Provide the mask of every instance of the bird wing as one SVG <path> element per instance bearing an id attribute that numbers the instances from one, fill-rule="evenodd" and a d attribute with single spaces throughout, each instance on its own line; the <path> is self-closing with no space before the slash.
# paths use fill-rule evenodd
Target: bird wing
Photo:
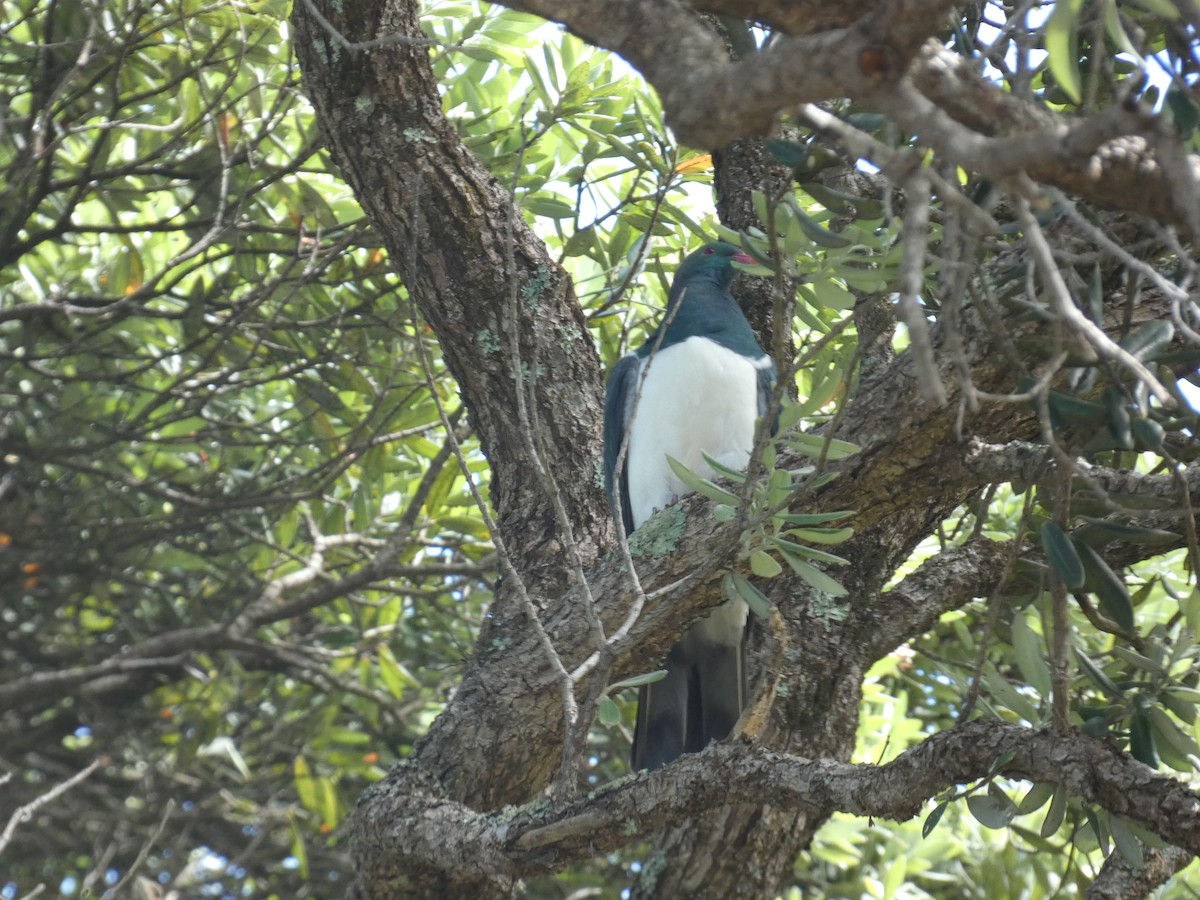
<path id="1" fill-rule="evenodd" d="M 637 355 L 629 354 L 620 359 L 611 372 L 607 387 L 604 420 L 604 469 L 606 494 L 615 514 L 619 513 L 627 535 L 633 531 L 634 525 L 628 486 L 628 463 L 622 464 L 618 478 L 617 465 L 623 444 L 627 439 L 628 427 L 637 393 L 638 378 L 641 368 Z M 625 454 L 627 460 L 629 451 L 626 447 Z"/>
<path id="2" fill-rule="evenodd" d="M 771 396 L 777 376 L 777 371 L 773 360 L 767 357 L 766 362 L 758 366 L 758 413 L 759 417 L 766 415 L 770 406 Z M 780 411 L 776 408 L 771 427 L 771 434 L 775 435 L 778 431 Z"/>

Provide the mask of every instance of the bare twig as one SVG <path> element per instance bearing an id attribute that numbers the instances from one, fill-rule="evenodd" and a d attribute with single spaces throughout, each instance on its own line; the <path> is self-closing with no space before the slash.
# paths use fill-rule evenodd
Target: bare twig
<path id="1" fill-rule="evenodd" d="M 12 839 L 18 827 L 40 808 L 52 802 L 88 778 L 101 766 L 108 763 L 108 757 L 99 757 L 79 772 L 24 805 L 17 808 L 11 815 L 4 830 L 0 834 L 0 854 L 2 854 Z"/>

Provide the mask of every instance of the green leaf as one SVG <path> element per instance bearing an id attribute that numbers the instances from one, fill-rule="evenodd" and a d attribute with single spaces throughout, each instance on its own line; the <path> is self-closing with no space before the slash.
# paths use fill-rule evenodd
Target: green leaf
<path id="1" fill-rule="evenodd" d="M 1117 541 L 1152 546 L 1171 543 L 1180 540 L 1180 535 L 1174 532 L 1155 528 L 1151 528 L 1085 516 L 1079 517 L 1085 524 L 1072 532 L 1072 539 L 1080 540 L 1097 549 L 1110 542 Z"/>
<path id="2" fill-rule="evenodd" d="M 775 536 L 769 536 L 770 542 L 783 551 L 832 565 L 845 565 L 849 562 L 844 558 L 824 551 L 809 547 Z"/>
<path id="3" fill-rule="evenodd" d="M 293 784 L 299 800 L 304 807 L 314 812 L 319 812 L 319 802 L 316 784 L 309 765 L 303 756 L 297 756 L 293 764 Z"/>
<path id="4" fill-rule="evenodd" d="M 1200 699 L 1200 692 L 1192 691 L 1182 688 L 1168 687 L 1158 695 L 1160 702 L 1180 719 L 1191 726 L 1195 721 L 1197 712 L 1195 702 Z"/>
<path id="5" fill-rule="evenodd" d="M 799 432 L 791 434 L 784 441 L 799 451 L 817 459 L 825 451 L 826 459 L 834 461 L 844 459 L 860 451 L 858 446 L 842 440 L 832 439 L 827 442 L 823 436 Z"/>
<path id="6" fill-rule="evenodd" d="M 1132 450 L 1134 446 L 1130 413 L 1124 397 L 1119 391 L 1111 387 L 1106 390 L 1104 394 L 1108 411 L 1108 429 L 1117 450 Z"/>
<path id="7" fill-rule="evenodd" d="M 1144 865 L 1144 861 L 1141 843 L 1137 839 L 1130 830 L 1127 824 L 1118 816 L 1111 816 L 1109 822 L 1110 831 L 1118 852 L 1127 865 L 1136 872 L 1140 872 Z"/>
<path id="8" fill-rule="evenodd" d="M 396 699 L 400 699 L 406 688 L 419 686 L 419 682 L 398 662 L 388 646 L 382 644 L 379 648 L 377 657 L 381 679 L 388 690 Z"/>
<path id="9" fill-rule="evenodd" d="M 782 572 L 782 565 L 764 550 L 759 549 L 751 553 L 749 561 L 752 572 L 759 577 L 768 578 L 774 578 Z"/>
<path id="10" fill-rule="evenodd" d="M 685 486 L 709 499 L 735 507 L 740 503 L 739 498 L 734 494 L 718 486 L 712 482 L 698 475 L 674 457 L 668 454 L 666 458 L 672 471 Z"/>
<path id="11" fill-rule="evenodd" d="M 1120 689 L 1091 658 L 1077 647 L 1074 648 L 1076 658 L 1084 672 L 1107 694 L 1114 699 L 1119 699 L 1123 697 L 1123 693 Z"/>
<path id="12" fill-rule="evenodd" d="M 713 514 L 715 521 L 722 523 L 726 523 L 734 520 L 737 514 L 736 509 L 729 505 L 725 504 L 719 504 L 714 507 Z"/>
<path id="13" fill-rule="evenodd" d="M 1163 677 L 1166 673 L 1161 665 L 1149 658 L 1125 647 L 1120 645 L 1114 645 L 1111 652 L 1136 668 L 1140 669 L 1154 676 Z"/>
<path id="14" fill-rule="evenodd" d="M 1081 541 L 1073 541 L 1083 565 L 1085 574 L 1084 589 L 1095 594 L 1098 598 L 1102 607 L 1110 618 L 1126 631 L 1132 633 L 1135 629 L 1132 599 L 1125 585 L 1093 548 Z"/>
<path id="15" fill-rule="evenodd" d="M 1110 851 L 1109 844 L 1109 834 L 1100 818 L 1093 809 L 1089 807 L 1084 807 L 1084 814 L 1088 824 L 1093 833 L 1102 854 L 1107 857 Z"/>
<path id="16" fill-rule="evenodd" d="M 1044 43 L 1048 56 L 1049 67 L 1055 78 L 1070 98 L 1077 104 L 1082 100 L 1077 44 L 1077 34 L 1079 17 L 1083 0 L 1057 0 L 1045 28 Z"/>
<path id="17" fill-rule="evenodd" d="M 1177 132 L 1182 138 L 1189 138 L 1195 131 L 1197 126 L 1200 122 L 1200 106 L 1191 98 L 1187 92 L 1173 84 L 1167 90 L 1164 101 L 1164 106 L 1169 109 Z"/>
<path id="18" fill-rule="evenodd" d="M 1140 450 L 1157 450 L 1161 449 L 1165 435 L 1165 430 L 1162 425 L 1153 419 L 1139 418 L 1131 421 L 1131 428 L 1136 448 Z"/>
<path id="19" fill-rule="evenodd" d="M 1051 804 L 1039 832 L 1042 837 L 1049 838 L 1057 832 L 1064 821 L 1067 803 L 1067 792 L 1061 785 L 1055 787 Z"/>
<path id="20" fill-rule="evenodd" d="M 1053 418 L 1064 423 L 1081 429 L 1094 428 L 1107 421 L 1108 412 L 1106 407 L 1060 391 L 1052 391 L 1048 393 L 1047 404 Z"/>
<path id="21" fill-rule="evenodd" d="M 781 164 L 794 169 L 804 164 L 809 156 L 808 146 L 796 142 L 775 138 L 768 138 L 763 141 L 763 148 Z"/>
<path id="22" fill-rule="evenodd" d="M 1149 719 L 1141 710 L 1135 710 L 1132 715 L 1130 726 L 1130 753 L 1137 760 L 1152 768 L 1158 768 L 1159 762 L 1153 733 Z"/>
<path id="23" fill-rule="evenodd" d="M 770 599 L 751 582 L 739 573 L 728 572 L 723 580 L 726 595 L 741 597 L 755 614 L 761 618 L 769 618 L 772 605 Z"/>
<path id="24" fill-rule="evenodd" d="M 790 529 L 786 532 L 789 536 L 812 543 L 831 545 L 843 543 L 851 538 L 855 529 L 848 527 L 834 529 L 830 528 L 824 528 Z"/>
<path id="25" fill-rule="evenodd" d="M 838 249 L 850 247 L 853 242 L 847 238 L 826 228 L 799 206 L 794 196 L 789 194 L 785 198 L 790 211 L 807 237 L 819 246 L 829 249 Z"/>
<path id="26" fill-rule="evenodd" d="M 807 286 L 815 300 L 817 304 L 825 308 L 841 311 L 852 309 L 857 301 L 856 297 L 849 291 L 827 278 L 810 282 Z"/>
<path id="27" fill-rule="evenodd" d="M 1044 782 L 1039 782 L 1032 785 L 1030 789 L 1018 805 L 1018 815 L 1025 815 L 1036 811 L 1046 804 L 1052 797 L 1056 789 L 1054 783 Z"/>
<path id="28" fill-rule="evenodd" d="M 1142 60 L 1141 55 L 1130 39 L 1122 23 L 1118 6 L 1118 0 L 1104 0 L 1103 7 L 1105 29 L 1110 39 L 1117 48 L 1141 64 Z"/>
<path id="29" fill-rule="evenodd" d="M 1118 345 L 1142 362 L 1153 358 L 1170 344 L 1174 337 L 1174 327 L 1170 321 L 1155 319 L 1146 322 L 1121 340 Z"/>
<path id="30" fill-rule="evenodd" d="M 1084 569 L 1078 554 L 1068 537 L 1056 523 L 1051 520 L 1045 520 L 1040 528 L 1042 545 L 1048 560 L 1066 587 L 1072 590 L 1082 588 L 1084 581 Z"/>
<path id="31" fill-rule="evenodd" d="M 814 526 L 841 519 L 854 514 L 855 510 L 845 510 L 825 513 L 801 514 L 777 514 L 773 518 L 783 523 L 801 526 Z"/>
<path id="32" fill-rule="evenodd" d="M 539 217 L 555 219 L 572 219 L 577 215 L 574 207 L 559 199 L 537 196 L 524 198 L 521 205 L 528 211 Z"/>
<path id="33" fill-rule="evenodd" d="M 1024 613 L 1013 617 L 1012 626 L 1012 638 L 1017 665 L 1029 684 L 1043 697 L 1048 698 L 1051 694 L 1051 678 L 1049 668 L 1042 653 L 1042 640 L 1031 628 Z"/>
<path id="34" fill-rule="evenodd" d="M 858 219 L 881 219 L 885 212 L 884 204 L 880 201 L 869 197 L 855 195 L 835 190 L 817 181 L 806 181 L 802 186 L 803 190 L 828 209 L 844 215 L 853 215 Z"/>
<path id="35" fill-rule="evenodd" d="M 601 699 L 597 709 L 597 715 L 601 724 L 607 727 L 612 727 L 618 725 L 621 719 L 620 710 L 617 704 L 613 701 L 611 697 L 606 696 Z"/>
<path id="36" fill-rule="evenodd" d="M 927 817 L 922 826 L 922 837 L 927 838 L 940 821 L 943 816 L 948 805 L 946 801 L 937 805 L 930 813 Z"/>
<path id="37" fill-rule="evenodd" d="M 702 451 L 702 456 L 705 461 L 713 470 L 715 474 L 728 479 L 738 484 L 744 483 L 747 477 L 745 471 L 732 468 L 722 463 L 714 458 L 706 452 Z"/>
<path id="38" fill-rule="evenodd" d="M 987 828 L 998 829 L 1007 827 L 1015 816 L 1017 810 L 1010 801 L 1006 803 L 991 794 L 982 795 L 976 794 L 967 798 L 967 806 L 974 818 Z"/>
<path id="39" fill-rule="evenodd" d="M 847 595 L 848 591 L 843 586 L 826 574 L 793 553 L 785 550 L 781 552 L 785 560 L 797 575 L 813 588 L 832 597 L 841 597 Z"/>
<path id="40" fill-rule="evenodd" d="M 664 669 L 660 669 L 651 672 L 638 675 L 616 682 L 609 686 L 608 690 L 613 691 L 650 684 L 654 683 L 663 679 L 668 672 Z"/>
<path id="41" fill-rule="evenodd" d="M 1177 754 L 1183 757 L 1194 756 L 1200 759 L 1200 748 L 1192 738 L 1181 730 L 1171 719 L 1160 706 L 1151 706 L 1145 711 L 1148 717 L 1156 739 L 1156 747 L 1161 748 L 1168 744 Z"/>
<path id="42" fill-rule="evenodd" d="M 984 669 L 983 676 L 991 696 L 1004 707 L 1010 710 L 1026 721 L 1035 724 L 1040 720 L 1036 709 L 1028 698 L 1022 694 L 1005 678 L 998 673 L 989 663 Z"/>
<path id="43" fill-rule="evenodd" d="M 291 855 L 297 860 L 297 871 L 301 878 L 307 879 L 309 875 L 309 863 L 305 844 L 298 817 L 292 817 L 290 823 L 293 840 L 290 849 Z M 318 812 L 314 807 L 313 811 Z"/>

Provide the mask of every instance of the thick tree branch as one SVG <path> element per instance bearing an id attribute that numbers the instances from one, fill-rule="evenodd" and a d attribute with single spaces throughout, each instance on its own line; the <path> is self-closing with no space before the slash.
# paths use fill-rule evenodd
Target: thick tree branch
<path id="1" fill-rule="evenodd" d="M 1106 860 L 1100 872 L 1085 894 L 1086 900 L 1134 900 L 1148 896 L 1191 862 L 1196 854 L 1171 846 L 1159 851 L 1146 848 L 1143 852 L 1145 865 L 1139 870 L 1134 870 L 1116 850 Z"/>
<path id="2" fill-rule="evenodd" d="M 870 657 L 879 658 L 916 634 L 922 633 L 934 626 L 942 614 L 989 594 L 1001 580 L 1011 552 L 1009 544 L 980 538 L 959 547 L 946 550 L 932 557 L 880 598 L 871 611 L 873 625 L 863 636 Z"/>
<path id="3" fill-rule="evenodd" d="M 768 796 L 775 807 L 833 811 L 902 821 L 918 816 L 928 799 L 951 787 L 995 773 L 998 759 L 1011 757 L 998 771 L 1009 777 L 1061 785 L 1070 794 L 1138 824 L 1191 854 L 1200 853 L 1200 794 L 1173 777 L 1161 775 L 1102 742 L 1079 733 L 1040 731 L 988 719 L 972 721 L 935 735 L 883 766 L 806 759 L 733 743 L 711 745 L 704 753 L 685 757 L 660 771 L 623 780 L 563 807 L 549 809 L 542 801 L 524 809 L 484 815 L 437 797 L 435 786 L 425 782 L 420 790 L 392 791 L 405 779 L 393 779 L 374 791 L 371 813 L 379 826 L 359 838 L 374 842 L 366 856 L 400 872 L 434 873 L 443 866 L 463 866 L 481 886 L 508 887 L 516 879 L 627 846 L 667 826 L 730 804 L 759 802 Z M 404 830 L 386 826 L 402 819 L 410 824 Z M 385 891 L 379 900 L 401 895 Z M 364 872 L 372 880 L 382 873 Z"/>
<path id="4" fill-rule="evenodd" d="M 955 5 L 951 0 L 894 0 L 876 5 L 873 15 L 861 17 L 853 27 L 821 34 L 778 38 L 767 49 L 736 63 L 730 61 L 720 38 L 676 0 L 631 3 L 624 0 L 508 0 L 503 4 L 561 23 L 585 41 L 621 54 L 653 85 L 661 97 L 666 121 L 684 144 L 705 148 L 722 148 L 738 138 L 769 134 L 780 113 L 803 103 L 843 97 L 869 97 L 880 85 L 900 78 L 926 38 L 941 28 L 944 15 Z M 800 30 L 803 11 L 793 10 L 787 17 L 794 30 Z"/>
<path id="5" fill-rule="evenodd" d="M 696 10 L 764 24 L 790 35 L 799 35 L 850 25 L 873 10 L 878 0 L 850 0 L 846 3 L 834 0 L 744 0 L 683 0 L 685 5 Z"/>

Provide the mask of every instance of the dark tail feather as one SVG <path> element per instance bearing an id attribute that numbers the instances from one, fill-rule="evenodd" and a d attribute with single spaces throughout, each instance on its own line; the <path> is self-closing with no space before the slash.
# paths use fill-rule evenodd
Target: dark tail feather
<path id="1" fill-rule="evenodd" d="M 676 759 L 684 750 L 686 732 L 689 685 L 688 665 L 681 659 L 680 646 L 676 646 L 669 654 L 665 666 L 667 674 L 664 678 L 652 684 L 642 686 L 639 691 L 637 720 L 634 733 L 631 762 L 635 770 L 653 770 Z"/>
<path id="2" fill-rule="evenodd" d="M 723 740 L 729 736 L 741 715 L 745 700 L 742 645 L 720 644 L 710 644 L 706 646 L 703 658 L 698 660 L 694 668 L 694 691 L 697 696 L 693 708 L 698 710 L 698 728 L 689 728 L 689 745 L 685 747 L 685 752 L 700 752 L 711 742 Z"/>
<path id="3" fill-rule="evenodd" d="M 744 703 L 744 682 L 741 644 L 718 644 L 699 641 L 694 630 L 672 649 L 665 664 L 667 674 L 662 680 L 640 688 L 631 762 L 635 770 L 653 770 L 674 760 L 685 752 L 698 752 L 714 740 L 723 740 L 729 735 L 740 716 Z"/>

